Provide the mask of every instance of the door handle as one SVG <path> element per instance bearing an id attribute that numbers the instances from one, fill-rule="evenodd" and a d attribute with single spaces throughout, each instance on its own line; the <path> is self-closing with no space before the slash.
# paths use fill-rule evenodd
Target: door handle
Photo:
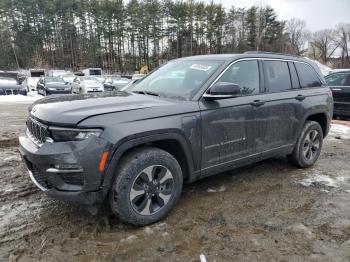
<path id="1" fill-rule="evenodd" d="M 300 94 L 296 96 L 295 99 L 301 101 L 303 101 L 306 97 L 303 95 Z"/>
<path id="2" fill-rule="evenodd" d="M 250 104 L 253 106 L 257 107 L 261 106 L 265 104 L 265 101 L 259 100 L 255 100 Z"/>

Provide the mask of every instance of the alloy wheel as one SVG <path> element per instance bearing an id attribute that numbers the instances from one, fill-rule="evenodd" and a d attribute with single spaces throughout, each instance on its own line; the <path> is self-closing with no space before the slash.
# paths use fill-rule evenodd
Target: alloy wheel
<path id="1" fill-rule="evenodd" d="M 168 168 L 158 165 L 152 165 L 142 170 L 135 178 L 130 191 L 129 195 L 129 199 L 134 210 L 138 213 L 142 215 L 152 215 L 157 212 L 165 206 L 169 201 L 173 193 L 174 189 L 174 179 L 173 175 Z"/>
<path id="2" fill-rule="evenodd" d="M 316 130 L 311 130 L 306 136 L 303 143 L 303 147 L 302 149 L 303 155 L 307 161 L 311 161 L 312 160 L 316 157 L 319 152 L 321 142 L 320 139 L 320 135 L 318 131 Z"/>

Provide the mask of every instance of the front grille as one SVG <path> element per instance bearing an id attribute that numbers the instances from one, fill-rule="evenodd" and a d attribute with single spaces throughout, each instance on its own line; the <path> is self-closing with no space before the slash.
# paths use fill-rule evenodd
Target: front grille
<path id="1" fill-rule="evenodd" d="M 83 185 L 84 183 L 83 179 L 83 175 L 79 173 L 64 173 L 60 174 L 63 181 L 68 184 L 75 185 Z"/>
<path id="2" fill-rule="evenodd" d="M 48 128 L 47 126 L 34 119 L 30 117 L 29 116 L 26 123 L 29 133 L 29 135 L 35 143 L 39 144 L 39 145 L 44 143 L 47 136 L 48 137 L 49 137 L 49 133 Z"/>
<path id="3" fill-rule="evenodd" d="M 30 172 L 31 173 L 33 182 L 38 184 L 45 189 L 49 189 L 53 187 L 48 183 L 48 182 L 46 174 L 38 169 L 38 168 L 25 157 L 23 157 L 24 160 L 28 169 Z"/>
<path id="4" fill-rule="evenodd" d="M 50 184 L 48 182 L 46 174 L 35 167 L 35 165 L 32 165 L 32 173 L 34 177 L 37 182 L 38 183 L 43 187 L 47 189 L 48 189 L 52 188 Z"/>

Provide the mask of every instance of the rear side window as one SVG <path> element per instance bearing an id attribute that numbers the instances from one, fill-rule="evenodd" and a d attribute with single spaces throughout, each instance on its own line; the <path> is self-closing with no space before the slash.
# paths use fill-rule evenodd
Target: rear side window
<path id="1" fill-rule="evenodd" d="M 273 93 L 274 92 L 287 91 L 285 90 L 291 89 L 291 80 L 289 72 L 289 70 L 287 62 L 281 61 L 264 61 L 265 71 L 265 81 L 268 88 L 269 92 Z"/>
<path id="2" fill-rule="evenodd" d="M 239 85 L 241 93 L 241 96 L 246 96 L 255 94 L 259 93 L 259 71 L 258 62 L 255 60 L 248 60 L 246 61 L 241 61 L 234 64 L 230 66 L 220 78 L 217 82 L 226 82 L 233 83 Z"/>
<path id="3" fill-rule="evenodd" d="M 303 88 L 314 87 L 318 87 L 322 86 L 322 84 L 318 77 L 317 73 L 309 65 L 302 63 L 296 63 L 298 62 L 294 63 L 299 77 L 301 87 Z"/>
<path id="4" fill-rule="evenodd" d="M 329 86 L 350 86 L 350 74 L 340 73 L 336 73 L 338 74 L 333 74 L 326 77 L 325 78 L 326 81 Z"/>

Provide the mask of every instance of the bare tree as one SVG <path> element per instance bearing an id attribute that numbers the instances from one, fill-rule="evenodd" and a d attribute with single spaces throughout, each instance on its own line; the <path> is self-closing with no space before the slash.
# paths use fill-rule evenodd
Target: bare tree
<path id="1" fill-rule="evenodd" d="M 304 20 L 300 20 L 295 18 L 290 19 L 292 20 L 287 21 L 286 27 L 286 31 L 289 35 L 291 48 L 291 53 L 298 55 L 302 55 L 302 54 L 305 50 L 305 46 L 306 42 L 310 37 L 310 33 L 306 28 L 306 24 Z"/>
<path id="2" fill-rule="evenodd" d="M 330 29 L 325 29 L 323 30 L 317 31 L 313 34 L 311 43 L 310 43 L 313 49 L 317 51 L 313 52 L 315 53 L 316 59 L 320 59 L 325 65 L 329 59 L 334 53 L 339 46 L 339 42 L 338 44 L 335 37 L 335 31 Z"/>
<path id="3" fill-rule="evenodd" d="M 349 66 L 350 64 L 350 59 L 349 55 L 350 51 L 350 23 L 345 23 L 347 24 L 340 23 L 342 24 L 338 24 L 336 28 L 336 40 L 339 45 L 339 46 L 341 49 L 342 67 L 346 66 L 345 61 L 347 62 L 347 66 Z"/>

